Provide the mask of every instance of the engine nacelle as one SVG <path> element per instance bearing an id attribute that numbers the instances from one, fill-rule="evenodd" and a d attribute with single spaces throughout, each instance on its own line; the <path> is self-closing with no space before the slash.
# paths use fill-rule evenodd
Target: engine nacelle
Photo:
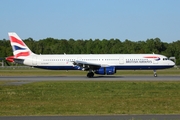
<path id="1" fill-rule="evenodd" d="M 96 74 L 100 74 L 103 75 L 107 74 L 108 75 L 112 75 L 116 73 L 116 71 L 115 67 L 102 67 L 96 70 L 95 71 Z"/>

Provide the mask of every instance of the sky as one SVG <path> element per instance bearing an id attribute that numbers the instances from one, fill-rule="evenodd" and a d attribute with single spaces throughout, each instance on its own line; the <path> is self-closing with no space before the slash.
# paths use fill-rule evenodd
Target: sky
<path id="1" fill-rule="evenodd" d="M 0 7 L 0 39 L 9 39 L 7 33 L 10 32 L 16 32 L 22 39 L 26 39 L 30 37 L 36 40 L 44 39 L 50 37 L 60 39 L 68 39 L 72 38 L 76 40 L 81 39 L 85 40 L 94 39 L 109 39 L 113 38 L 123 41 L 127 39 L 133 41 L 145 41 L 152 38 L 160 38 L 162 42 L 166 42 L 170 43 L 174 41 L 180 40 L 180 0 L 1 0 Z"/>

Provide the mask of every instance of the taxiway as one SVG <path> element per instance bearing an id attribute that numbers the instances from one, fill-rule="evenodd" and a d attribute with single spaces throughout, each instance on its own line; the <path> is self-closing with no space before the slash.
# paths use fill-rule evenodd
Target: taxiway
<path id="1" fill-rule="evenodd" d="M 150 76 L 96 76 L 92 78 L 88 78 L 84 76 L 0 76 L 0 81 L 14 80 L 19 81 L 34 82 L 43 81 L 82 81 L 80 80 L 85 81 L 180 81 L 180 76 L 160 76 L 156 77 Z"/>

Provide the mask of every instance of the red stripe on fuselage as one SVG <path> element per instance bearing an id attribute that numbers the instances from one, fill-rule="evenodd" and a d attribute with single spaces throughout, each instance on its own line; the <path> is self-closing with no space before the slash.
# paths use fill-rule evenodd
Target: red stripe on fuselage
<path id="1" fill-rule="evenodd" d="M 25 44 L 23 43 L 24 42 L 12 36 L 10 36 L 11 43 L 12 42 L 14 42 L 19 44 L 23 46 L 25 46 Z"/>

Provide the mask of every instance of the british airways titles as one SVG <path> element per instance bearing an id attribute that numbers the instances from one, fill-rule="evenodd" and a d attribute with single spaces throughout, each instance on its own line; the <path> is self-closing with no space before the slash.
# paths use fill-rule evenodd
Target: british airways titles
<path id="1" fill-rule="evenodd" d="M 144 59 L 126 59 L 126 63 L 152 63 L 152 60 Z"/>

